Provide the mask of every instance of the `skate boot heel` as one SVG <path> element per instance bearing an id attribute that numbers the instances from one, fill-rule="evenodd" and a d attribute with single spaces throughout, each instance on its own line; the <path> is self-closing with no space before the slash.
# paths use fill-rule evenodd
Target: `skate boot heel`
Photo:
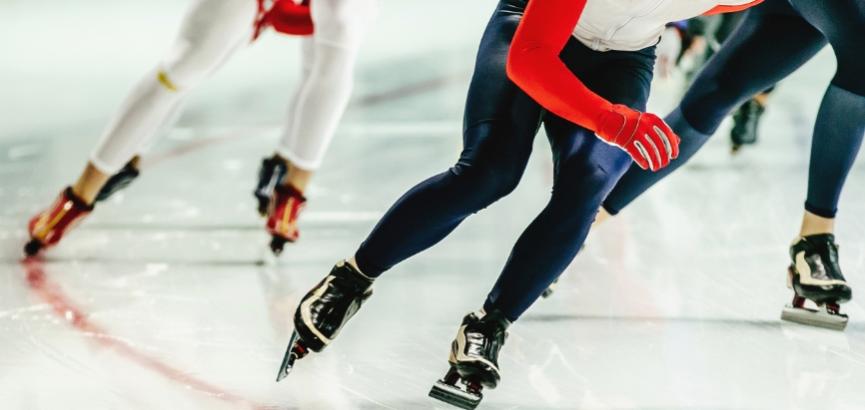
<path id="1" fill-rule="evenodd" d="M 754 98 L 744 103 L 736 112 L 733 116 L 734 122 L 734 127 L 732 128 L 730 136 L 731 140 L 731 153 L 736 154 L 745 145 L 754 145 L 757 141 L 757 133 L 760 120 L 765 110 L 765 108 L 758 102 Z"/>
<path id="2" fill-rule="evenodd" d="M 95 198 L 94 202 L 101 202 L 107 200 L 117 192 L 126 188 L 141 174 L 135 165 L 139 159 L 136 157 L 131 160 L 118 172 L 110 177 L 106 182 Z"/>
<path id="3" fill-rule="evenodd" d="M 279 185 L 274 190 L 274 195 L 270 203 L 268 210 L 268 217 L 266 225 L 266 229 L 272 238 L 270 245 L 271 249 L 276 256 L 281 254 L 286 243 L 298 241 L 300 234 L 297 223 L 300 214 L 305 207 L 306 199 L 300 191 L 292 186 Z"/>
<path id="4" fill-rule="evenodd" d="M 434 384 L 429 392 L 429 397 L 460 408 L 470 410 L 475 409 L 483 399 L 482 391 L 483 387 L 479 382 L 472 380 L 466 380 L 462 379 L 457 370 L 452 366 L 445 376 Z"/>
<path id="5" fill-rule="evenodd" d="M 278 373 L 276 380 L 278 382 L 282 380 L 288 376 L 293 368 L 296 361 L 306 356 L 310 352 L 303 344 L 296 330 L 292 335 Z"/>
<path id="6" fill-rule="evenodd" d="M 259 171 L 258 182 L 253 193 L 258 202 L 258 212 L 263 217 L 267 216 L 268 210 L 275 188 L 282 183 L 282 181 L 287 172 L 287 167 L 284 161 L 274 155 L 273 157 L 263 159 Z"/>

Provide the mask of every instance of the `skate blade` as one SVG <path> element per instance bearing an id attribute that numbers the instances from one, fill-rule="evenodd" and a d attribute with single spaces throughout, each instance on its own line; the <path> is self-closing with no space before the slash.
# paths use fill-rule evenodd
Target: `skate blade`
<path id="1" fill-rule="evenodd" d="M 803 308 L 797 308 L 787 305 L 782 312 L 781 319 L 786 321 L 828 329 L 841 331 L 845 330 L 848 320 L 848 316 L 842 314 L 836 315 L 811 309 Z"/>
<path id="2" fill-rule="evenodd" d="M 288 376 L 293 368 L 296 361 L 299 358 L 294 348 L 299 338 L 298 332 L 293 332 L 283 359 L 279 369 L 276 381 L 279 382 Z"/>
<path id="3" fill-rule="evenodd" d="M 482 394 L 474 394 L 464 390 L 454 385 L 447 384 L 442 381 L 437 381 L 430 390 L 429 397 L 463 409 L 472 410 L 478 406 L 482 398 Z"/>

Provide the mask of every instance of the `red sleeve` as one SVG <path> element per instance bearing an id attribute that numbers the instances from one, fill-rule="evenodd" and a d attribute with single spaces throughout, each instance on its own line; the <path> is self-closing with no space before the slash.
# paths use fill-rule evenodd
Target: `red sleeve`
<path id="1" fill-rule="evenodd" d="M 763 2 L 763 0 L 754 0 L 752 2 L 740 5 L 730 5 L 726 6 L 722 5 L 717 6 L 702 15 L 706 16 L 725 13 L 729 13 L 738 12 L 747 9 Z"/>
<path id="2" fill-rule="evenodd" d="M 560 59 L 559 54 L 569 40 L 588 0 L 542 0 L 544 1 L 530 1 L 511 44 L 507 62 L 507 71 L 509 78 L 546 109 L 563 118 L 594 131 L 599 128 L 599 118 L 603 112 L 609 111 L 613 107 L 611 103 L 590 90 L 572 73 Z"/>

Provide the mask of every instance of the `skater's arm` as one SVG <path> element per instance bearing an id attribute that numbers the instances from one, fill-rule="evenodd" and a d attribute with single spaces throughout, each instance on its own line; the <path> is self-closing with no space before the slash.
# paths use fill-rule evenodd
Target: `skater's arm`
<path id="1" fill-rule="evenodd" d="M 588 0 L 544 0 L 530 2 L 516 32 L 508 55 L 507 70 L 509 78 L 547 110 L 565 119 L 595 132 L 599 138 L 626 151 L 641 168 L 656 171 L 668 165 L 670 160 L 678 156 L 678 137 L 658 116 L 637 111 L 623 105 L 613 104 L 586 87 L 581 80 L 570 71 L 558 55 L 570 39 Z"/>
<path id="2" fill-rule="evenodd" d="M 612 104 L 589 89 L 568 69 L 559 57 L 560 53 L 570 39 L 585 6 L 587 0 L 544 0 L 529 2 L 523 18 L 517 30 L 510 49 L 507 62 L 507 71 L 509 78 L 546 109 L 565 119 L 592 130 L 596 130 L 601 126 L 598 122 L 602 112 L 610 110 Z"/>
<path id="3" fill-rule="evenodd" d="M 755 0 L 746 4 L 736 5 L 721 5 L 717 6 L 702 15 L 708 16 L 718 14 L 739 12 L 749 8 L 757 5 L 763 2 L 763 0 Z"/>

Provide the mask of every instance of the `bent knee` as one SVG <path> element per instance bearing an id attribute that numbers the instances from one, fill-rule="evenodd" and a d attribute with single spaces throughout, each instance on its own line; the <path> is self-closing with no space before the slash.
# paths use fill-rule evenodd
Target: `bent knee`
<path id="1" fill-rule="evenodd" d="M 614 187 L 620 175 L 610 173 L 600 166 L 595 164 L 584 164 L 586 165 L 563 176 L 555 183 L 553 190 L 553 196 L 558 200 L 568 202 L 571 207 L 590 210 L 595 210 L 600 207 L 604 199 Z"/>
<path id="2" fill-rule="evenodd" d="M 517 168 L 500 165 L 496 166 L 492 165 L 469 165 L 462 163 L 455 166 L 451 169 L 458 179 L 471 186 L 473 191 L 480 197 L 484 198 L 487 205 L 509 194 L 515 190 L 521 180 L 522 174 L 522 170 Z"/>
<path id="3" fill-rule="evenodd" d="M 865 95 L 865 78 L 862 74 L 865 70 L 865 59 L 863 59 L 861 53 L 865 48 L 865 39 L 845 45 L 843 48 L 836 48 L 835 51 L 837 63 L 837 70 L 832 82 L 836 85 L 844 89 L 859 95 Z"/>

